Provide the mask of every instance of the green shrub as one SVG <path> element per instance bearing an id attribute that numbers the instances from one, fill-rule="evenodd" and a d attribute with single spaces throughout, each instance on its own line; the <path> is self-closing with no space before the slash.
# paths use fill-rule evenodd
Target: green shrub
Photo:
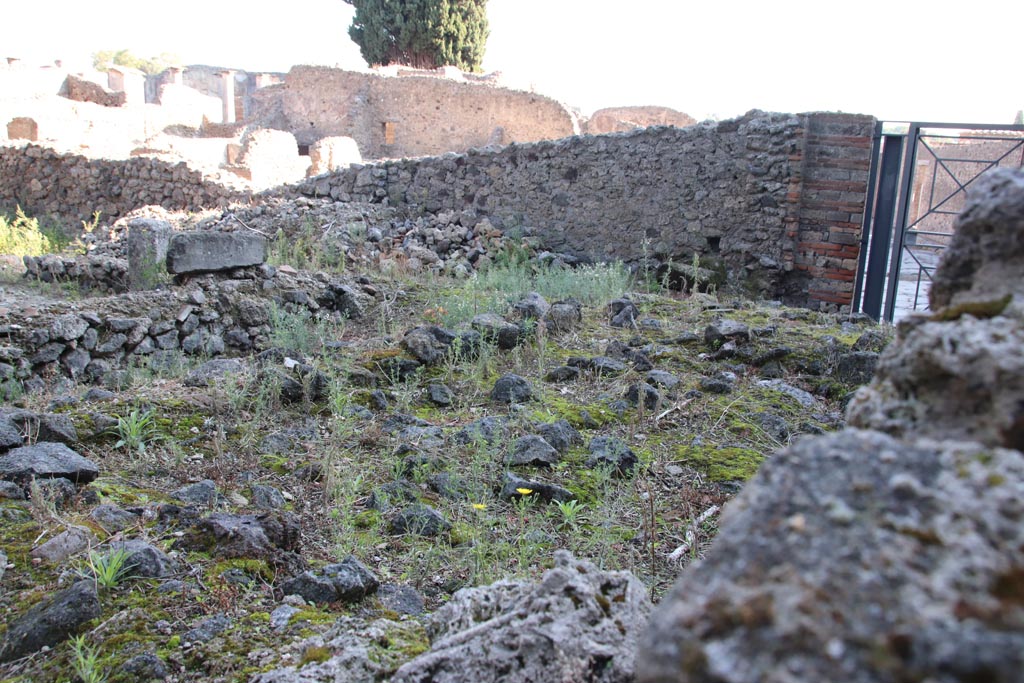
<path id="1" fill-rule="evenodd" d="M 66 242 L 52 229 L 47 230 L 41 227 L 38 219 L 28 217 L 19 205 L 15 210 L 13 217 L 6 213 L 0 213 L 0 254 L 11 254 L 21 257 L 28 255 L 34 256 L 59 251 Z"/>

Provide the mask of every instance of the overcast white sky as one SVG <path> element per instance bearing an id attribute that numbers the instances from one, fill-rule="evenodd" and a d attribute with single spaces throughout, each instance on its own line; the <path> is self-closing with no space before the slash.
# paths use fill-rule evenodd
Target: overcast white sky
<path id="1" fill-rule="evenodd" d="M 1009 123 L 1024 104 L 1022 81 L 1024 4 L 1021 0 L 973 0 L 968 3 L 871 0 L 840 2 L 793 0 L 730 1 L 628 0 L 489 0 L 490 35 L 484 69 L 502 71 L 509 83 L 533 88 L 588 112 L 607 106 L 651 104 L 671 106 L 699 118 L 736 116 L 752 108 L 792 112 L 824 110 L 864 113 L 891 120 Z M 253 71 L 286 71 L 293 64 L 365 66 L 346 32 L 353 8 L 339 0 L 304 0 L 300 3 L 273 3 L 274 11 L 241 0 L 36 0 L 32 2 L 4 2 L 0 55 L 41 62 L 56 59 L 86 62 L 91 51 L 126 47 L 145 57 L 173 51 L 185 62 L 232 67 Z"/>

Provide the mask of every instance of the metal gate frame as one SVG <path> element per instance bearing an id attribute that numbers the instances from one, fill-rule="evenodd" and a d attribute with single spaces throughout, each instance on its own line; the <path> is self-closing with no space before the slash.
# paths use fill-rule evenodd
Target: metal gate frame
<path id="1" fill-rule="evenodd" d="M 959 188 L 923 214 L 911 225 L 907 224 L 916 166 L 919 143 L 923 144 L 921 131 L 925 129 L 948 129 L 1024 132 L 1024 125 L 974 124 L 921 122 L 903 123 L 907 128 L 905 132 L 884 132 L 885 126 L 901 123 L 877 121 L 875 130 L 869 172 L 868 192 L 862 227 L 860 251 L 853 305 L 853 310 L 860 310 L 875 319 L 893 320 L 902 256 L 907 244 L 907 232 L 932 213 L 955 213 L 938 209 L 981 175 L 1018 150 L 1022 150 L 1022 165 L 1024 165 L 1024 138 L 1007 138 L 1019 142 L 996 160 L 947 160 L 989 164 L 963 184 L 947 167 L 946 171 Z M 998 136 L 977 139 L 1004 140 Z M 944 161 L 936 155 L 936 161 Z"/>

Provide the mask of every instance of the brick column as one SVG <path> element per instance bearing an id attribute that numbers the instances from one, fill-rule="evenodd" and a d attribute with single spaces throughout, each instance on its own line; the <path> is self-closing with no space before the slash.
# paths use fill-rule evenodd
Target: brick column
<path id="1" fill-rule="evenodd" d="M 805 287 L 804 305 L 829 310 L 835 310 L 852 302 L 855 283 L 862 220 L 867 192 L 872 137 L 875 120 L 871 116 L 825 113 L 811 113 L 807 118 L 799 193 L 799 207 L 790 226 L 790 236 L 795 222 L 794 272 Z"/>

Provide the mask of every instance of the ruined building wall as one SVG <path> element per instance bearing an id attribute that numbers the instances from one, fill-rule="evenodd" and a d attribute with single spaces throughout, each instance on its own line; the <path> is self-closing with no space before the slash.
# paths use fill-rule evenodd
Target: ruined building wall
<path id="1" fill-rule="evenodd" d="M 436 77 L 405 76 L 400 78 L 321 67 L 293 67 L 282 84 L 261 89 L 253 95 L 254 110 L 252 120 L 256 124 L 292 132 L 300 144 L 309 145 L 324 137 L 347 136 L 355 139 L 364 158 L 420 156 L 468 149 L 493 144 L 560 138 L 578 133 L 573 115 L 557 101 L 536 94 Z"/>
<path id="2" fill-rule="evenodd" d="M 91 218 L 94 211 L 101 211 L 104 220 L 112 220 L 132 210 L 148 205 L 159 205 L 169 210 L 191 210 L 225 205 L 232 201 L 242 201 L 250 196 L 246 190 L 221 184 L 205 177 L 200 171 L 191 169 L 183 162 L 171 163 L 158 159 L 137 157 L 126 160 L 91 159 L 77 154 L 62 154 L 52 149 L 29 144 L 0 146 L 0 205 L 19 205 L 31 214 L 47 214 L 73 224 Z"/>
<path id="3" fill-rule="evenodd" d="M 866 116 L 827 114 L 775 114 L 754 111 L 739 119 L 684 128 L 649 128 L 621 134 L 576 137 L 416 160 L 397 160 L 312 178 L 301 187 L 305 193 L 343 200 L 386 202 L 413 216 L 451 211 L 463 225 L 475 226 L 484 218 L 503 230 L 520 229 L 538 236 L 545 247 L 586 259 L 636 262 L 646 257 L 688 265 L 695 253 L 706 264 L 721 263 L 732 283 L 753 293 L 803 305 L 834 307 L 851 301 L 861 214 L 865 197 L 873 118 Z"/>

